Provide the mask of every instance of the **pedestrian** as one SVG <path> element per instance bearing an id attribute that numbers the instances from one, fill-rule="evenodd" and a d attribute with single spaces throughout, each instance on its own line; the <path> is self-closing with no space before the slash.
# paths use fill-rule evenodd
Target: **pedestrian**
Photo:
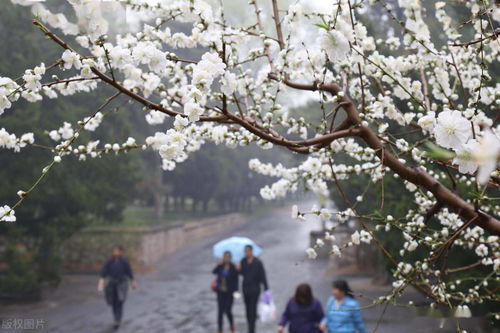
<path id="1" fill-rule="evenodd" d="M 338 280 L 333 282 L 332 294 L 327 301 L 326 314 L 320 325 L 321 330 L 328 333 L 366 333 L 364 323 L 361 315 L 359 303 L 355 299 L 351 290 L 348 284 L 345 280 Z"/>
<path id="2" fill-rule="evenodd" d="M 278 333 L 284 333 L 286 325 L 289 324 L 289 333 L 320 333 L 319 325 L 324 316 L 323 308 L 320 302 L 316 299 L 313 296 L 312 290 L 309 284 L 304 283 L 297 286 L 294 297 L 290 299 L 282 316 L 278 328 Z"/>
<path id="3" fill-rule="evenodd" d="M 120 325 L 122 319 L 123 309 L 123 305 L 126 299 L 130 279 L 131 283 L 131 287 L 136 290 L 137 284 L 134 278 L 131 267 L 127 259 L 123 255 L 123 248 L 117 244 L 112 250 L 112 256 L 104 264 L 101 271 L 101 276 L 98 282 L 98 290 L 104 290 L 106 301 L 108 305 L 112 307 L 114 322 L 113 326 L 116 330 Z M 106 278 L 107 280 L 106 286 L 104 287 Z"/>
<path id="4" fill-rule="evenodd" d="M 255 329 L 257 317 L 257 306 L 261 289 L 261 285 L 263 286 L 265 291 L 267 292 L 269 288 L 264 267 L 261 261 L 253 255 L 253 245 L 247 245 L 244 252 L 246 256 L 241 260 L 240 267 L 240 273 L 243 277 L 242 288 L 244 298 L 248 328 L 248 333 L 255 333 Z"/>
<path id="5" fill-rule="evenodd" d="M 217 275 L 215 286 L 215 290 L 217 294 L 218 313 L 217 315 L 218 333 L 223 333 L 223 318 L 226 314 L 230 325 L 230 331 L 234 333 L 235 331 L 234 321 L 232 312 L 233 300 L 233 293 L 238 290 L 238 272 L 235 265 L 232 262 L 232 255 L 230 251 L 225 251 L 221 263 L 216 266 L 213 270 L 213 274 Z"/>

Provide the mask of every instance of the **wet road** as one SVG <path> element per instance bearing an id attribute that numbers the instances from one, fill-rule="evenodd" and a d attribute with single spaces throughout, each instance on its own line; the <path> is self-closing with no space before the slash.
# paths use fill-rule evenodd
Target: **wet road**
<path id="1" fill-rule="evenodd" d="M 247 236 L 253 239 L 265 250 L 261 257 L 267 270 L 268 278 L 278 309 L 282 309 L 298 283 L 307 281 L 311 284 L 317 297 L 324 303 L 329 294 L 329 285 L 334 276 L 329 275 L 328 262 L 320 260 L 305 260 L 304 249 L 308 246 L 309 232 L 320 227 L 319 221 L 311 220 L 300 222 L 291 220 L 288 208 L 269 211 L 253 218 L 245 225 L 218 236 L 208 238 L 179 251 L 160 262 L 156 271 L 146 275 L 138 276 L 139 290 L 130 292 L 125 308 L 124 321 L 118 332 L 129 333 L 163 333 L 167 332 L 194 333 L 215 332 L 216 305 L 215 296 L 209 287 L 213 278 L 210 273 L 215 264 L 211 254 L 211 246 L 217 241 L 231 235 Z M 0 310 L 0 318 L 7 319 L 23 318 L 43 321 L 44 329 L 39 332 L 76 333 L 100 333 L 113 332 L 111 325 L 111 311 L 105 304 L 102 295 L 95 290 L 97 276 L 66 276 L 62 285 L 43 301 L 34 304 L 3 306 Z M 453 332 L 451 322 L 444 324 L 451 330 L 439 329 L 440 319 L 417 317 L 412 311 L 405 308 L 389 306 L 376 332 Z M 373 297 L 384 294 L 384 288 L 370 286 L 371 277 L 349 277 L 354 291 Z M 366 309 L 363 313 L 369 332 L 372 332 L 383 311 L 383 306 Z M 244 306 L 241 299 L 235 301 L 234 311 L 238 332 L 245 332 Z M 275 324 L 264 325 L 259 322 L 259 332 L 275 332 Z M 17 332 L 21 330 L 0 329 L 0 332 Z M 471 330 L 467 332 L 481 332 L 478 330 Z"/>

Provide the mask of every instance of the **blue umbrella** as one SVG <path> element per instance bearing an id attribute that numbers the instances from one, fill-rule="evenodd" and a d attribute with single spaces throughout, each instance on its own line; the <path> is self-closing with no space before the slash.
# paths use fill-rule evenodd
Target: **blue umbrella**
<path id="1" fill-rule="evenodd" d="M 224 252 L 229 251 L 232 255 L 232 260 L 235 262 L 239 262 L 244 256 L 244 249 L 246 245 L 251 245 L 253 248 L 253 252 L 255 256 L 259 256 L 262 252 L 262 248 L 258 246 L 255 242 L 250 239 L 246 237 L 232 237 L 227 239 L 220 241 L 213 246 L 213 253 L 215 257 L 219 258 L 223 257 Z"/>

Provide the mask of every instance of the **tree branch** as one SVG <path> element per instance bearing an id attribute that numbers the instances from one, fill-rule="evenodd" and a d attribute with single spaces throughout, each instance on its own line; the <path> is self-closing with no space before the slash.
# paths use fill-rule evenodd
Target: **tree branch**
<path id="1" fill-rule="evenodd" d="M 284 39 L 282 30 L 278 7 L 277 0 L 272 0 L 273 16 L 273 17 L 275 24 L 278 42 L 281 50 L 283 50 L 285 47 Z"/>
<path id="2" fill-rule="evenodd" d="M 348 97 L 344 95 L 337 101 L 342 104 L 348 117 L 331 133 L 307 140 L 297 141 L 291 141 L 281 136 L 277 137 L 268 133 L 257 126 L 238 116 L 231 113 L 221 116 L 202 116 L 199 120 L 223 123 L 235 123 L 240 125 L 257 136 L 274 144 L 284 146 L 293 151 L 306 154 L 310 152 L 309 147 L 315 146 L 319 148 L 327 145 L 337 139 L 352 136 L 357 136 L 364 140 L 370 148 L 374 149 L 382 164 L 390 169 L 404 179 L 433 193 L 436 199 L 451 208 L 466 221 L 470 221 L 495 235 L 500 235 L 500 220 L 480 211 L 453 192 L 421 168 L 413 168 L 406 165 L 389 151 L 371 128 L 361 125 L 361 119 L 354 102 Z M 127 89 L 113 79 L 93 67 L 92 72 L 101 79 L 121 92 L 149 108 L 163 112 L 171 116 L 185 115 L 179 112 L 165 108 Z M 337 83 L 324 83 L 316 81 L 311 84 L 293 82 L 287 78 L 280 80 L 276 73 L 270 73 L 268 78 L 285 83 L 288 87 L 300 90 L 319 91 L 329 92 L 333 95 L 337 95 L 343 90 Z M 50 31 L 37 20 L 33 20 L 33 24 L 39 28 L 47 36 L 66 49 L 73 50 L 69 45 Z"/>
<path id="3" fill-rule="evenodd" d="M 391 153 L 385 147 L 374 131 L 366 126 L 360 126 L 361 119 L 353 101 L 344 95 L 339 102 L 347 102 L 350 104 L 345 106 L 347 117 L 345 125 L 355 126 L 359 126 L 359 136 L 367 143 L 369 147 L 375 150 L 383 165 L 388 167 L 394 172 L 404 179 L 433 193 L 436 199 L 451 208 L 466 221 L 473 220 L 475 224 L 495 235 L 500 235 L 500 221 L 492 216 L 478 210 L 472 205 L 453 192 L 421 168 L 411 168 L 403 163 Z M 327 91 L 333 94 L 338 94 L 341 90 L 337 84 L 333 83 L 327 84 L 316 83 L 311 84 L 295 83 L 286 79 L 281 81 L 289 87 L 297 89 L 314 91 L 319 90 Z M 277 79 L 277 75 L 273 74 L 272 78 Z"/>

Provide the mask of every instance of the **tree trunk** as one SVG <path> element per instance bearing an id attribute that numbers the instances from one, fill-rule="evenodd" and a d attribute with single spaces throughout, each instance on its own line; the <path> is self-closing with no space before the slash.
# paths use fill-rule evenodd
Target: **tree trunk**
<path id="1" fill-rule="evenodd" d="M 174 204 L 174 209 L 177 213 L 179 211 L 180 207 L 180 197 L 176 196 L 173 198 Z"/>
<path id="2" fill-rule="evenodd" d="M 153 190 L 155 214 L 157 219 L 161 221 L 164 217 L 165 209 L 165 195 L 163 185 L 163 171 L 161 167 L 161 157 L 157 154 L 155 154 L 156 163 L 154 164 L 156 165 L 154 177 L 154 190 Z"/>
<path id="3" fill-rule="evenodd" d="M 186 210 L 186 197 L 182 196 L 180 202 L 180 210 L 183 212 L 187 211 Z"/>
<path id="4" fill-rule="evenodd" d="M 154 198 L 155 215 L 158 220 L 162 220 L 164 218 L 165 208 L 165 196 L 162 195 L 158 193 L 155 193 Z"/>

